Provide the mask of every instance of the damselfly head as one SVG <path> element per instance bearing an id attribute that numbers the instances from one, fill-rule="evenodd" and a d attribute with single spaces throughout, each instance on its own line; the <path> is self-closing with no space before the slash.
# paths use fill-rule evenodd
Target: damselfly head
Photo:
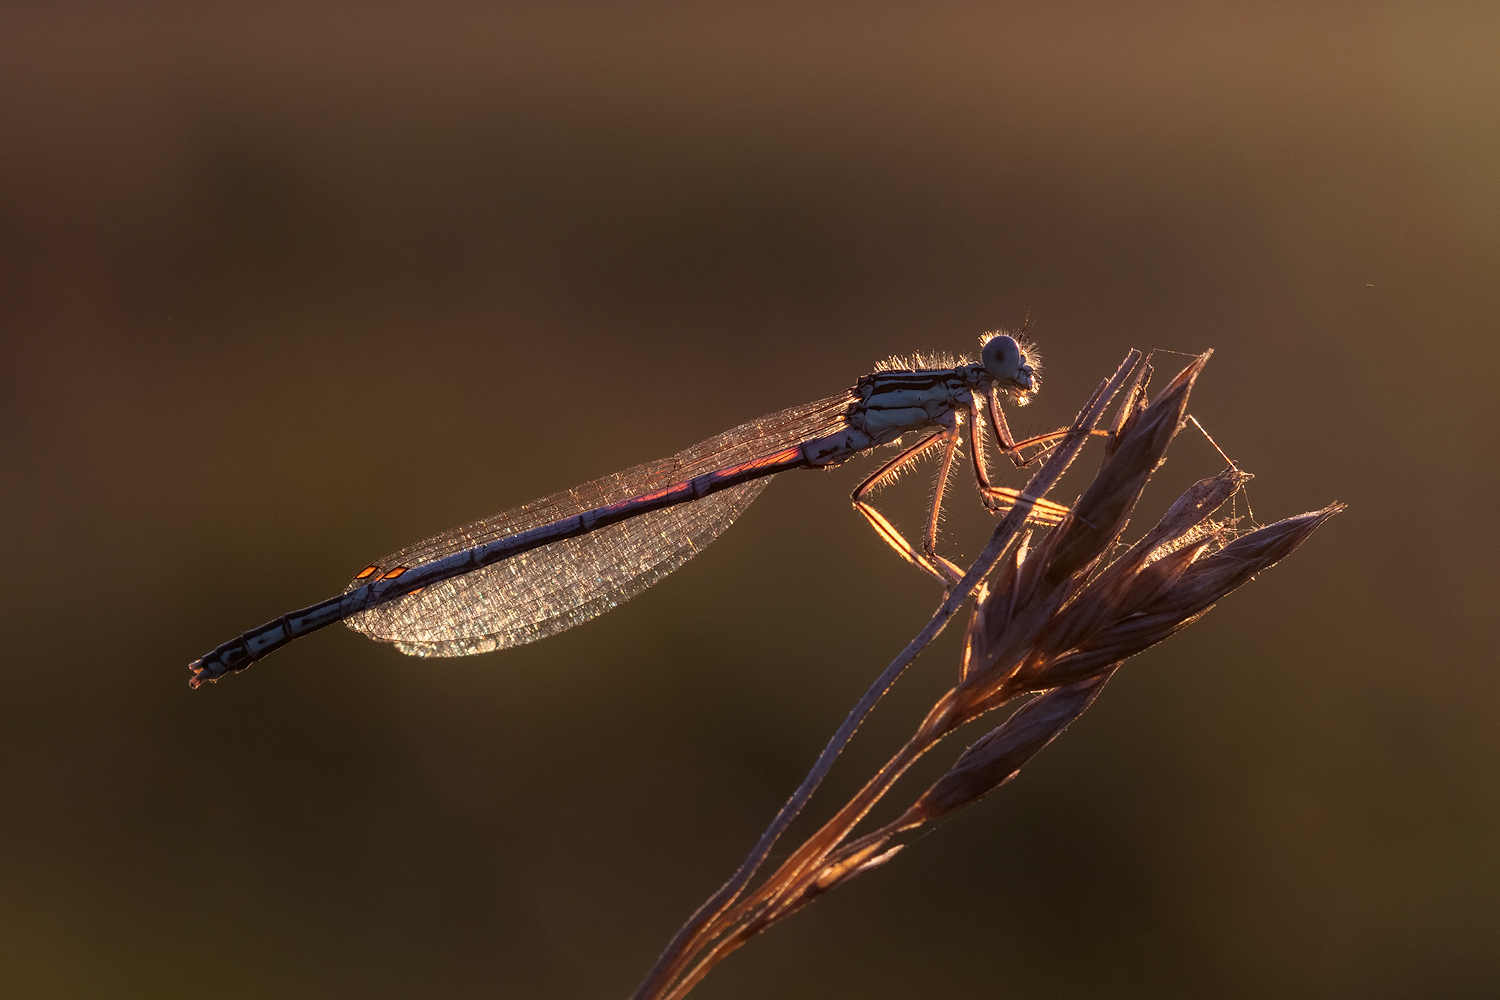
<path id="1" fill-rule="evenodd" d="M 1010 335 L 998 333 L 987 337 L 983 343 L 982 359 L 985 370 L 996 382 L 1000 389 L 1010 392 L 1022 406 L 1029 401 L 1029 395 L 1039 390 L 1040 382 L 1038 374 L 1039 360 L 1029 345 L 1023 345 Z"/>

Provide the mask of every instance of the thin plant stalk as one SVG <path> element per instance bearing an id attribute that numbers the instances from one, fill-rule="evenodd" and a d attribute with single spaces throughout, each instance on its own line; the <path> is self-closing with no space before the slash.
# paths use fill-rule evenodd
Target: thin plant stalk
<path id="1" fill-rule="evenodd" d="M 1100 384 L 1059 443 L 1023 491 L 1022 497 L 996 527 L 989 542 L 961 580 L 950 589 L 926 625 L 876 679 L 845 719 L 796 791 L 778 813 L 737 871 L 695 912 L 673 938 L 634 995 L 637 1000 L 659 995 L 662 985 L 674 978 L 697 949 L 694 945 L 725 912 L 753 878 L 783 832 L 791 825 L 867 716 L 922 651 L 937 637 L 1022 531 L 1027 514 L 1036 500 L 1043 499 L 1079 454 L 1117 392 L 1141 361 L 1140 351 L 1130 350 L 1114 374 Z"/>

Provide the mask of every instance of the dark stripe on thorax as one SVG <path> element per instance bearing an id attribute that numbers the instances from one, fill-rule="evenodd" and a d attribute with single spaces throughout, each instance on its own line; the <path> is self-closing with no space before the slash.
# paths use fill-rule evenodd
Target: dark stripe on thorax
<path id="1" fill-rule="evenodd" d="M 892 390 L 924 391 L 955 380 L 962 381 L 962 378 L 955 369 L 941 369 L 909 372 L 879 372 L 866 376 L 861 381 L 870 388 L 872 394 Z"/>

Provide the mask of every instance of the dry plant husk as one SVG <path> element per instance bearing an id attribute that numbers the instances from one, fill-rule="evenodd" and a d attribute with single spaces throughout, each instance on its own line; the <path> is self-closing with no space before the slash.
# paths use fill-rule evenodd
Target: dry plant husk
<path id="1" fill-rule="evenodd" d="M 1191 390 L 1210 355 L 1199 356 L 1150 403 L 1144 389 L 1151 367 L 1132 352 L 1114 378 L 1097 390 L 1063 442 L 1029 484 L 1025 495 L 1041 498 L 1097 426 L 1109 398 L 1125 387 L 1098 472 L 1068 517 L 1029 549 L 1023 534 L 1024 509 L 1002 520 L 989 547 L 943 607 L 975 594 L 958 683 L 938 700 L 913 735 L 845 806 L 752 891 L 745 891 L 749 878 L 817 780 L 804 783 L 742 870 L 699 911 L 664 953 L 636 997 L 680 997 L 743 942 L 850 878 L 886 863 L 902 848 L 897 836 L 965 808 L 1012 779 L 1022 766 L 1086 710 L 1124 660 L 1165 639 L 1205 614 L 1216 602 L 1295 550 L 1325 521 L 1345 507 L 1338 503 L 1244 533 L 1212 517 L 1251 477 L 1233 467 L 1191 486 L 1144 536 L 1120 552 L 1122 533 L 1150 478 L 1182 424 Z M 1021 707 L 966 749 L 943 775 L 890 823 L 851 841 L 855 827 L 917 759 L 964 724 L 1019 698 L 1030 697 Z M 936 621 L 915 643 L 920 650 L 947 619 Z M 836 737 L 825 759 L 843 747 Z"/>

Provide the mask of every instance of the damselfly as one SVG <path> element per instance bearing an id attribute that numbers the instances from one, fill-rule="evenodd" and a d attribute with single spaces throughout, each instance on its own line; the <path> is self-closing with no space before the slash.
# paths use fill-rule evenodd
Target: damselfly
<path id="1" fill-rule="evenodd" d="M 915 431 L 925 435 L 866 478 L 852 494 L 854 505 L 900 556 L 948 586 L 963 573 L 936 551 L 942 497 L 966 420 L 970 425 L 972 467 L 981 495 L 992 512 L 1008 510 L 1023 498 L 1019 491 L 993 485 L 986 470 L 982 412 L 987 411 L 998 449 L 1018 466 L 1030 463 L 1025 451 L 1057 439 L 1062 431 L 1015 442 L 999 402 L 1003 394 L 1023 405 L 1039 388 L 1034 354 L 1005 333 L 984 337 L 980 361 L 892 359 L 842 394 L 761 417 L 678 453 L 455 529 L 391 554 L 359 571 L 341 595 L 287 614 L 230 640 L 191 664 L 193 687 L 249 665 L 298 637 L 341 620 L 357 631 L 419 657 L 467 655 L 530 642 L 577 625 L 631 598 L 689 560 L 727 528 L 778 472 L 806 468 L 828 468 Z M 866 498 L 912 463 L 941 448 L 935 495 L 919 551 Z M 1032 521 L 1059 523 L 1068 508 L 1028 497 Z"/>

